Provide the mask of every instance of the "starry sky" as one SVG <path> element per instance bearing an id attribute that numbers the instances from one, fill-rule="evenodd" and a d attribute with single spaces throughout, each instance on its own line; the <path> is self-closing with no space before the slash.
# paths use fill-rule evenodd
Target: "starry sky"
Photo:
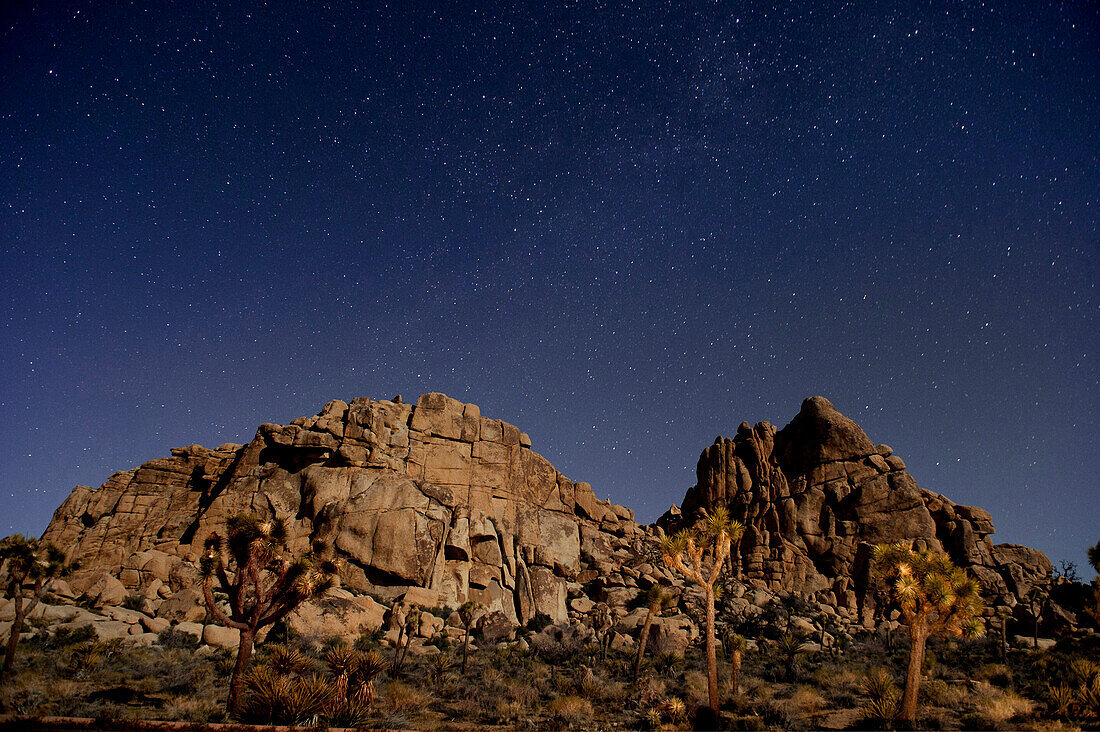
<path id="1" fill-rule="evenodd" d="M 1097 269 L 1100 262 L 1100 9 L 1090 2 L 653 2 L 390 3 L 54 2 L 6 3 L 0 14 L 0 463 L 0 530 L 39 534 L 68 492 L 185 445 L 249 441 L 259 423 L 315 414 L 327 400 L 444 392 L 521 427 L 559 470 L 652 521 L 692 485 L 699 451 L 744 420 L 787 424 L 807 396 L 821 394 L 902 456 L 920 485 L 992 512 L 1000 540 L 1027 544 L 1079 564 L 1100 535 Z"/>

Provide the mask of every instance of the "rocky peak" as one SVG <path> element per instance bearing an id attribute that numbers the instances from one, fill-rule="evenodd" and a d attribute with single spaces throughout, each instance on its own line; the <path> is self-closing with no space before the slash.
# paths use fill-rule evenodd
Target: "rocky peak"
<path id="1" fill-rule="evenodd" d="M 948 552 L 955 562 L 974 571 L 994 601 L 1014 605 L 1034 583 L 1049 580 L 1052 565 L 1041 552 L 992 543 L 993 525 L 990 514 L 981 508 L 957 505 L 943 496 L 918 486 L 901 459 L 886 445 L 875 446 L 857 423 L 843 415 L 824 396 L 805 399 L 798 414 L 781 431 L 764 421 L 753 426 L 743 421 L 733 439 L 719 437 L 699 455 L 696 485 L 689 489 L 679 510 L 667 513 L 658 522 L 669 531 L 694 521 L 717 506 L 727 506 L 732 516 L 746 526 L 739 548 L 740 572 L 749 582 L 771 590 L 794 591 L 862 615 L 869 622 L 875 606 L 870 595 L 869 550 L 875 544 L 906 540 L 918 547 Z"/>

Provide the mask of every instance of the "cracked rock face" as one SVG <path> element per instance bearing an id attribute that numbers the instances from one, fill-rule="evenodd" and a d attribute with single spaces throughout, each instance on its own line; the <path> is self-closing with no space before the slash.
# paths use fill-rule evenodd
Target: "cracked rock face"
<path id="1" fill-rule="evenodd" d="M 306 551 L 314 539 L 328 541 L 345 564 L 341 576 L 344 586 L 394 598 L 413 588 L 426 588 L 439 603 L 454 606 L 471 599 L 515 622 L 524 622 L 541 612 L 558 621 L 567 619 L 567 587 L 581 569 L 582 533 L 593 546 L 617 547 L 640 532 L 630 510 L 597 499 L 588 483 L 573 483 L 530 447 L 530 439 L 512 424 L 482 417 L 478 408 L 435 393 L 421 396 L 415 406 L 397 401 L 330 401 L 316 417 L 297 419 L 289 425 L 262 424 L 249 445 L 226 444 L 212 451 L 197 445 L 173 450 L 172 457 L 149 462 L 134 470 L 117 473 L 97 490 L 79 486 L 56 512 L 43 537 L 82 559 L 82 568 L 72 581 L 78 590 L 106 570 L 135 590 L 183 574 L 201 552 L 203 539 L 231 514 L 244 512 L 287 519 L 292 551 Z"/>
<path id="2" fill-rule="evenodd" d="M 696 485 L 688 490 L 679 513 L 669 512 L 658 523 L 672 530 L 716 506 L 727 506 L 732 517 L 746 526 L 739 550 L 741 576 L 773 590 L 791 590 L 814 596 L 821 602 L 865 615 L 873 611 L 869 589 L 869 549 L 875 544 L 906 540 L 920 547 L 947 552 L 957 564 L 971 568 L 993 600 L 1013 604 L 1035 583 L 1048 580 L 1053 567 L 1043 553 L 1014 545 L 993 545 L 989 536 L 995 532 L 989 513 L 980 508 L 958 505 L 941 495 L 919 487 L 900 458 L 886 445 L 875 445 L 855 422 L 841 414 L 822 396 L 805 400 L 798 415 L 780 431 L 765 421 L 753 426 L 743 422 L 733 439 L 720 437 L 699 456 Z"/>

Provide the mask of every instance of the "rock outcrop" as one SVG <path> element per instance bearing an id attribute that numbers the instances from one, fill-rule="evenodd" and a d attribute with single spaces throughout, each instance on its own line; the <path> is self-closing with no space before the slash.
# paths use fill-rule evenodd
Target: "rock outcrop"
<path id="1" fill-rule="evenodd" d="M 740 425 L 733 439 L 719 437 L 699 456 L 696 485 L 687 492 L 681 507 L 666 513 L 658 523 L 669 529 L 685 525 L 716 506 L 727 506 L 732 516 L 746 526 L 739 550 L 742 577 L 762 587 L 806 594 L 825 604 L 869 616 L 874 610 L 870 589 L 869 552 L 874 544 L 906 540 L 918 547 L 946 551 L 956 563 L 976 573 L 992 601 L 1013 605 L 1037 582 L 1048 582 L 1053 566 L 1040 551 L 1010 544 L 994 545 L 990 538 L 995 529 L 989 513 L 980 508 L 958 505 L 941 495 L 919 487 L 900 458 L 887 445 L 875 445 L 855 422 L 838 412 L 826 398 L 815 397 L 805 400 L 798 415 L 780 431 L 767 422 Z"/>
<path id="2" fill-rule="evenodd" d="M 513 425 L 481 416 L 478 406 L 427 393 L 414 404 L 366 399 L 328 402 L 319 414 L 284 425 L 262 424 L 249 444 L 176 448 L 172 455 L 111 476 L 98 490 L 79 486 L 57 510 L 43 536 L 81 560 L 81 567 L 55 595 L 67 605 L 81 604 L 108 614 L 94 627 L 102 637 L 119 631 L 147 641 L 172 623 L 208 643 L 231 644 L 231 636 L 204 623 L 198 563 L 204 539 L 234 513 L 281 517 L 288 523 L 290 550 L 304 553 L 316 539 L 330 544 L 343 564 L 340 591 L 299 608 L 287 621 L 292 630 L 321 634 L 384 631 L 395 637 L 407 605 L 436 610 L 423 615 L 418 637 L 461 633 L 451 609 L 470 599 L 482 607 L 482 638 L 509 638 L 514 626 L 544 615 L 556 624 L 550 635 L 586 640 L 585 617 L 603 602 L 615 620 L 612 641 L 626 647 L 644 612 L 630 609 L 632 601 L 653 583 L 672 585 L 681 595 L 679 611 L 657 623 L 649 642 L 678 652 L 697 635 L 691 616 L 694 590 L 662 564 L 657 546 L 661 533 L 693 522 L 716 506 L 724 505 L 747 527 L 737 555 L 743 585 L 734 586 L 731 602 L 747 612 L 757 612 L 782 591 L 802 594 L 842 625 L 878 623 L 867 558 L 872 544 L 900 540 L 944 551 L 978 575 L 993 601 L 1013 605 L 1037 582 L 1047 582 L 1052 566 L 1041 552 L 1011 544 L 993 545 L 990 514 L 918 487 L 901 459 L 884 445 L 875 446 L 859 426 L 821 397 L 810 398 L 786 428 L 742 423 L 734 439 L 718 439 L 699 457 L 697 485 L 654 526 L 638 526 L 631 510 L 597 498 L 587 483 L 572 481 L 531 448 L 530 438 Z M 110 615 L 122 602 L 142 610 L 120 618 Z"/>
<path id="3" fill-rule="evenodd" d="M 71 581 L 77 592 L 91 589 L 107 573 L 117 576 L 123 587 L 154 597 L 183 591 L 198 584 L 194 563 L 209 532 L 222 526 L 227 516 L 243 512 L 286 518 L 290 527 L 290 549 L 303 551 L 316 539 L 328 541 L 344 564 L 343 587 L 392 600 L 421 587 L 440 605 L 456 606 L 469 599 L 518 623 L 542 613 L 557 621 L 567 619 L 568 586 L 583 571 L 582 552 L 616 548 L 641 533 L 630 510 L 596 498 L 588 483 L 574 483 L 531 448 L 530 438 L 510 423 L 480 416 L 479 408 L 438 394 L 425 394 L 413 406 L 399 401 L 331 401 L 316 417 L 297 419 L 289 425 L 263 424 L 248 445 L 226 444 L 212 450 L 195 445 L 172 450 L 172 455 L 114 475 L 98 490 L 79 486 L 57 510 L 43 537 L 81 558 L 82 568 Z"/>

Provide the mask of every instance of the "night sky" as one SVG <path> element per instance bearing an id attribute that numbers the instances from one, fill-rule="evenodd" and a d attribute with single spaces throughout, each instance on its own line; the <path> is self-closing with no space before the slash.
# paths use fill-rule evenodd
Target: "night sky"
<path id="1" fill-rule="evenodd" d="M 259 423 L 315 414 L 327 400 L 443 392 L 521 427 L 556 468 L 651 521 L 684 495 L 701 449 L 745 420 L 787 424 L 807 396 L 821 394 L 905 459 L 919 485 L 992 512 L 1000 541 L 1024 543 L 1084 566 L 1084 549 L 1100 538 L 1097 269 L 1100 264 L 1100 9 L 1089 2 L 757 3 L 753 2 L 369 3 L 366 10 L 312 3 L 108 2 L 6 2 L 0 16 L 0 420 L 1 530 L 39 534 L 68 492 L 185 445 L 249 441 Z"/>

